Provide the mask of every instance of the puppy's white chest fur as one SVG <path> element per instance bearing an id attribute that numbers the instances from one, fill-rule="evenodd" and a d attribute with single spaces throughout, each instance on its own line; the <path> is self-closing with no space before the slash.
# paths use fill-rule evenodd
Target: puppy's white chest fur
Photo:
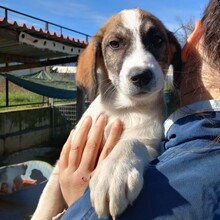
<path id="1" fill-rule="evenodd" d="M 84 118 L 88 115 L 92 116 L 93 120 L 93 125 L 97 119 L 101 115 L 99 114 L 104 114 L 108 116 L 108 123 L 105 129 L 105 139 L 108 136 L 110 127 L 116 119 L 120 119 L 123 123 L 123 133 L 119 140 L 128 140 L 137 139 L 143 143 L 148 148 L 150 157 L 155 158 L 159 149 L 159 145 L 163 132 L 163 128 L 162 124 L 164 119 L 164 108 L 163 99 L 161 98 L 157 105 L 153 106 L 153 102 L 149 103 L 143 104 L 141 109 L 139 106 L 127 109 L 116 110 L 109 107 L 109 108 L 103 103 L 101 99 L 101 95 L 99 95 L 91 104 L 87 110 L 84 114 L 81 121 L 82 122 Z M 77 126 L 80 126 L 80 121 Z"/>

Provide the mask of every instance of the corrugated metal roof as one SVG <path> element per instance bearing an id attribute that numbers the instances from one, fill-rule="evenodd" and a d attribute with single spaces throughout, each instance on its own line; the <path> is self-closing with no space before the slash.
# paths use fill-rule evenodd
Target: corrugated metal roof
<path id="1" fill-rule="evenodd" d="M 47 30 L 43 30 L 40 28 L 36 28 L 33 26 L 25 26 L 27 25 L 22 23 L 18 23 L 15 21 L 7 21 L 6 18 L 0 18 L 0 28 L 4 28 L 13 30 L 18 31 L 22 31 L 28 33 L 32 35 L 40 38 L 44 38 L 57 41 L 62 43 L 72 45 L 70 46 L 85 47 L 87 44 L 87 42 L 67 36 L 63 36 L 62 34 L 56 34 L 55 32 L 51 32 Z"/>
<path id="2" fill-rule="evenodd" d="M 16 21 L 9 21 L 4 18 L 0 18 L 0 64 L 4 65 L 6 63 L 18 62 L 21 63 L 29 63 L 38 62 L 44 60 L 53 59 L 63 57 L 71 57 L 76 56 L 87 46 L 87 42 L 67 36 L 66 36 L 38 28 L 21 23 L 17 23 Z M 19 40 L 19 35 L 24 32 L 27 36 L 31 36 L 33 40 L 32 45 L 25 41 L 21 43 Z M 46 42 L 45 45 L 45 48 L 40 48 L 33 45 L 33 42 L 43 41 L 42 40 Z M 47 43 L 53 44 L 53 48 L 46 47 L 46 44 Z M 62 47 L 64 51 L 58 50 L 58 45 Z M 65 48 L 68 47 L 68 50 Z"/>

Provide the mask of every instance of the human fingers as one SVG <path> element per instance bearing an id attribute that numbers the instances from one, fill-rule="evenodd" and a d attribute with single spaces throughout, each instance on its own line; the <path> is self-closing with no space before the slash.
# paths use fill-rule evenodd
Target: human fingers
<path id="1" fill-rule="evenodd" d="M 71 131 L 64 145 L 60 154 L 59 161 L 58 160 L 59 169 L 63 170 L 64 169 L 68 166 L 69 153 L 70 149 L 72 136 L 74 131 L 74 129 L 72 130 Z"/>
<path id="2" fill-rule="evenodd" d="M 91 132 L 87 141 L 85 148 L 83 152 L 81 163 L 79 168 L 88 172 L 92 172 L 94 169 L 96 165 L 98 156 L 99 156 L 100 149 L 103 138 L 105 128 L 107 121 L 107 116 L 101 114 L 92 128 Z"/>
<path id="3" fill-rule="evenodd" d="M 69 151 L 68 165 L 69 167 L 72 171 L 73 172 L 78 168 L 80 163 L 83 151 L 85 147 L 90 129 L 92 124 L 92 120 L 91 116 L 87 116 L 83 121 L 79 129 L 74 135 L 71 140 L 71 145 Z"/>
<path id="4" fill-rule="evenodd" d="M 117 119 L 112 125 L 110 129 L 110 132 L 108 137 L 106 141 L 102 151 L 99 157 L 98 164 L 108 156 L 108 155 L 112 150 L 117 143 L 121 136 L 123 129 L 123 124 L 121 120 L 119 119 Z"/>

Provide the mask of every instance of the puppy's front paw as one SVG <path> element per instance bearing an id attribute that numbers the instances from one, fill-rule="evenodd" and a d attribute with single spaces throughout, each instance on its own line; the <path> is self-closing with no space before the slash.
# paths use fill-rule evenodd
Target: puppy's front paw
<path id="1" fill-rule="evenodd" d="M 124 211 L 128 205 L 132 203 L 137 197 L 142 189 L 143 183 L 143 176 L 144 168 L 148 160 L 146 158 L 147 154 L 145 150 L 144 155 L 139 156 L 134 154 L 132 155 L 124 155 L 122 154 L 118 156 L 112 154 L 113 152 L 100 164 L 90 182 L 91 195 L 91 200 L 92 204 L 95 209 L 98 216 L 101 217 L 105 217 L 110 214 L 114 219 Z"/>

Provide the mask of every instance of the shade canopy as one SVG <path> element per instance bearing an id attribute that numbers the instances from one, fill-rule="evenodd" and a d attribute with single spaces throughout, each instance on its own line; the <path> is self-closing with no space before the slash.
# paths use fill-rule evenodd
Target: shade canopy
<path id="1" fill-rule="evenodd" d="M 5 73 L 0 74 L 10 81 L 17 85 L 33 92 L 47 97 L 61 99 L 72 99 L 76 98 L 76 92 L 77 90 L 74 79 L 71 79 L 66 77 L 62 77 L 60 74 L 53 72 L 45 71 L 44 70 L 31 74 L 19 76 L 6 73 Z"/>

